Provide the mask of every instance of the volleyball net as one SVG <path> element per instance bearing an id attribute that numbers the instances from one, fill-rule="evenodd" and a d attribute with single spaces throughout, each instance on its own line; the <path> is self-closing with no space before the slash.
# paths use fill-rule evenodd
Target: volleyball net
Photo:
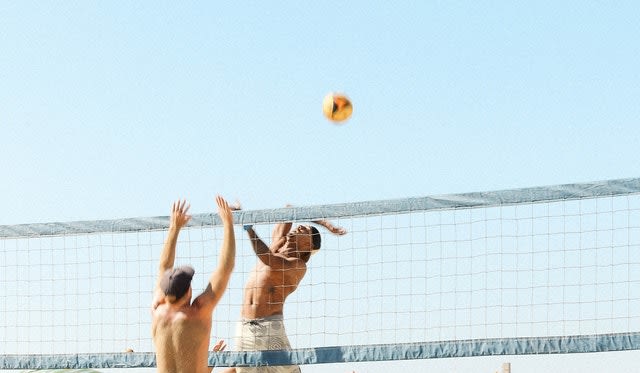
<path id="1" fill-rule="evenodd" d="M 229 351 L 209 353 L 210 366 L 249 366 L 328 363 L 500 355 L 545 354 L 640 350 L 640 179 L 622 179 L 599 182 L 390 200 L 235 212 L 237 251 L 236 266 L 227 291 L 214 312 L 211 345 L 221 338 L 230 343 Z M 0 369 L 31 369 L 155 367 L 155 357 L 150 332 L 150 306 L 160 253 L 168 225 L 168 216 L 114 220 L 0 226 Z M 322 249 L 308 263 L 308 272 L 296 291 L 286 300 L 284 319 L 293 350 L 236 352 L 232 342 L 236 324 L 239 319 L 244 283 L 257 260 L 242 226 L 250 223 L 268 245 L 273 225 L 282 221 L 305 222 L 326 218 L 349 232 L 337 237 L 322 229 Z M 190 264 L 197 270 L 192 283 L 195 295 L 202 291 L 217 261 L 222 237 L 221 221 L 216 213 L 195 215 L 179 236 L 175 265 Z"/>

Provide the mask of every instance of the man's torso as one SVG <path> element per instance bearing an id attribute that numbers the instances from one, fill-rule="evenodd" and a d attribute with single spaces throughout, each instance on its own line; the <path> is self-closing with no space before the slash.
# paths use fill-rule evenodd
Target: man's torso
<path id="1" fill-rule="evenodd" d="M 245 287 L 242 313 L 242 317 L 249 319 L 260 318 L 283 314 L 284 304 L 287 297 L 296 290 L 298 285 L 306 273 L 306 266 L 304 262 L 298 261 L 291 268 L 275 269 L 259 261 L 250 275 Z"/>
<path id="2" fill-rule="evenodd" d="M 171 310 L 167 304 L 161 304 L 153 312 L 152 334 L 156 352 L 157 362 L 157 371 L 161 373 L 165 372 L 178 373 L 208 373 L 207 361 L 211 324 L 211 319 L 198 317 L 197 313 L 192 310 L 176 311 Z"/>

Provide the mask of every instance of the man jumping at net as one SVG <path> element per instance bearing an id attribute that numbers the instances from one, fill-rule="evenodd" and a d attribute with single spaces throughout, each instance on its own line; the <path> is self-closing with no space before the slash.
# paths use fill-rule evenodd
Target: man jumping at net
<path id="1" fill-rule="evenodd" d="M 175 201 L 172 206 L 169 229 L 160 258 L 159 271 L 152 304 L 152 336 L 156 354 L 157 373 L 210 373 L 208 365 L 208 349 L 212 324 L 212 313 L 225 291 L 235 264 L 235 256 L 236 246 L 234 233 L 232 212 L 226 200 L 217 195 L 218 213 L 223 223 L 224 234 L 217 266 L 210 276 L 206 289 L 191 302 L 192 294 L 191 280 L 194 274 L 194 269 L 188 265 L 174 268 L 175 252 L 179 232 L 189 221 L 191 217 L 188 212 L 190 206 L 184 201 Z"/>
<path id="2" fill-rule="evenodd" d="M 245 285 L 241 313 L 242 320 L 236 325 L 235 350 L 247 351 L 291 349 L 284 327 L 283 312 L 285 299 L 297 289 L 307 270 L 307 263 L 312 255 L 320 249 L 321 241 L 320 233 L 315 227 L 308 225 L 300 225 L 292 230 L 292 222 L 278 223 L 273 230 L 271 246 L 267 246 L 250 225 L 244 226 L 258 260 Z M 221 373 L 300 373 L 300 368 L 296 365 L 252 368 L 240 367 L 226 369 Z M 313 221 L 336 235 L 343 235 L 347 232 L 342 227 L 336 227 L 326 220 Z"/>

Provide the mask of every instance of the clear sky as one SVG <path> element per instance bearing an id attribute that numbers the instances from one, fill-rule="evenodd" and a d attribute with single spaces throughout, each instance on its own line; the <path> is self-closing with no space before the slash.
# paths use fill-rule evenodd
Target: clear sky
<path id="1" fill-rule="evenodd" d="M 636 1 L 598 2 L 571 1 L 501 2 L 472 1 L 224 2 L 169 2 L 77 1 L 55 2 L 0 0 L 0 167 L 3 177 L 0 189 L 0 225 L 166 215 L 171 201 L 179 197 L 190 199 L 193 213 L 214 211 L 214 194 L 241 201 L 245 209 L 277 208 L 286 204 L 311 205 L 502 189 L 640 176 L 640 8 Z M 330 124 L 321 114 L 322 97 L 329 91 L 345 91 L 354 102 L 354 116 L 344 125 Z M 449 364 L 448 370 L 475 372 L 482 359 L 429 362 L 431 367 Z M 538 368 L 558 357 L 537 357 Z M 489 363 L 497 370 L 504 359 L 498 359 Z"/>

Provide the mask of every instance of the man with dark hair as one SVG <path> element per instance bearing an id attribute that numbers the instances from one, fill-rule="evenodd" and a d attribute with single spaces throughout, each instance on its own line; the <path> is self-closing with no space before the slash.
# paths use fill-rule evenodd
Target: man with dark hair
<path id="1" fill-rule="evenodd" d="M 189 207 L 184 200 L 174 202 L 172 206 L 169 228 L 160 258 L 159 271 L 152 303 L 152 337 L 156 352 L 157 373 L 208 373 L 208 348 L 212 323 L 212 313 L 225 291 L 235 264 L 235 242 L 232 212 L 227 202 L 222 197 L 217 196 L 218 213 L 223 223 L 224 234 L 217 267 L 210 276 L 206 289 L 191 302 L 192 294 L 191 281 L 195 271 L 191 266 L 181 266 L 174 269 L 175 251 L 179 232 L 189 221 L 191 217 L 188 213 Z"/>
<path id="2" fill-rule="evenodd" d="M 272 233 L 272 241 L 270 246 L 266 245 L 250 225 L 244 226 L 258 260 L 245 285 L 241 313 L 242 320 L 237 324 L 234 342 L 236 350 L 247 351 L 291 349 L 284 327 L 283 311 L 286 298 L 297 289 L 307 270 L 307 262 L 321 247 L 321 237 L 317 228 L 309 225 L 298 225 L 293 231 L 291 222 L 277 224 Z M 300 369 L 298 365 L 251 368 L 240 367 L 225 369 L 223 373 L 258 373 L 299 373 Z M 336 227 L 326 220 L 318 220 L 313 222 L 324 227 L 332 233 L 338 235 L 344 235 L 347 231 L 340 227 Z"/>

